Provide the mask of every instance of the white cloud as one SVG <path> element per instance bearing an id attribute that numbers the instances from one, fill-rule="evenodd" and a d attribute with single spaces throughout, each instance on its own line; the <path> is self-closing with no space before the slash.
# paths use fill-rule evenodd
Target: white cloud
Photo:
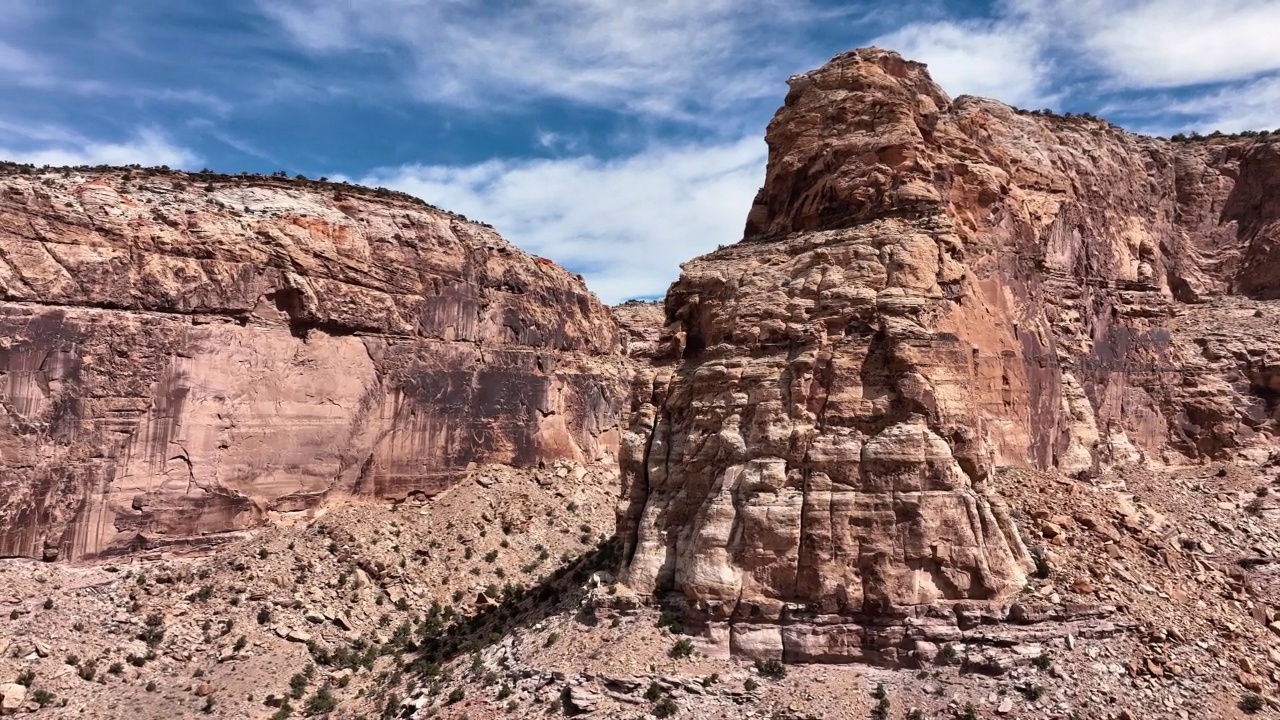
<path id="1" fill-rule="evenodd" d="M 933 76 L 948 93 L 983 95 L 1025 107 L 1058 106 L 1065 97 L 1092 111 L 1124 110 L 1128 117 L 1144 117 L 1145 130 L 1163 133 L 1195 128 L 1229 131 L 1272 126 L 1280 122 L 1280 100 L 1274 75 L 1280 72 L 1280 44 L 1275 38 L 1280 22 L 1280 0 L 1002 0 L 990 19 L 938 19 L 933 17 L 904 25 L 874 40 L 873 44 L 898 50 L 907 57 L 928 63 Z"/>
<path id="2" fill-rule="evenodd" d="M 1280 3 L 1275 0 L 1012 0 L 1007 10 L 1030 33 L 1044 38 L 1052 44 L 1054 51 L 1075 55 L 1081 62 L 1097 67 L 1116 85 L 1129 88 L 1177 87 L 1243 79 L 1280 68 L 1280 43 L 1276 40 L 1280 22 Z"/>
<path id="3" fill-rule="evenodd" d="M 1271 76 L 1241 84 L 1237 84 L 1182 100 L 1170 100 L 1158 103 L 1160 115 L 1167 119 L 1168 116 L 1191 116 L 1197 120 L 1172 131 L 1176 132 L 1191 129 L 1206 133 L 1217 130 L 1229 133 L 1245 130 L 1280 129 L 1280 76 Z"/>
<path id="4" fill-rule="evenodd" d="M 730 143 L 705 146 L 656 147 L 629 157 L 606 161 L 590 157 L 550 160 L 497 160 L 471 166 L 410 166 L 378 173 L 360 182 L 401 189 L 437 205 L 493 224 L 503 235 L 526 250 L 583 273 L 590 288 L 611 304 L 631 297 L 658 295 L 677 277 L 679 264 L 697 255 L 740 240 L 749 205 L 763 177 L 766 146 L 754 137 Z"/>
<path id="5" fill-rule="evenodd" d="M 7 119 L 0 116 L 0 139 L 5 138 L 19 139 L 23 144 L 40 143 L 55 145 L 70 145 L 83 144 L 87 142 L 85 138 L 74 131 L 60 125 L 30 121 L 25 119 L 21 120 Z"/>
<path id="6" fill-rule="evenodd" d="M 0 147 L 0 158 L 15 162 L 54 166 L 75 165 L 120 165 L 138 164 L 149 166 L 167 165 L 176 168 L 193 168 L 201 161 L 192 151 L 174 144 L 158 131 L 150 128 L 138 131 L 131 139 L 121 142 L 105 142 L 86 139 L 71 132 L 44 127 L 34 138 L 55 141 L 52 145 L 19 149 Z M 0 132 L 10 125 L 1 124 Z"/>
<path id="7" fill-rule="evenodd" d="M 1244 80 L 1280 69 L 1280 42 L 1275 41 L 1280 22 L 1280 0 L 1007 0 L 997 5 L 993 19 L 929 20 L 908 24 L 874 40 L 874 44 L 902 51 L 905 56 L 927 62 L 935 79 L 949 92 L 985 95 L 1015 104 L 1033 106 L 1054 100 L 1065 82 L 1099 82 L 1102 90 L 1151 90 Z"/>
<path id="8" fill-rule="evenodd" d="M 21 49 L 0 41 L 0 72 L 15 74 L 19 76 L 44 73 L 44 63 L 34 56 Z"/>
<path id="9" fill-rule="evenodd" d="M 1048 102 L 1052 94 L 1049 88 L 1051 64 L 1040 53 L 1040 39 L 1017 23 L 981 21 L 957 22 L 914 23 L 875 39 L 871 44 L 899 51 L 907 58 L 927 63 L 933 79 L 951 95 L 969 94 L 993 98 L 1015 105 L 1038 107 Z"/>
<path id="10" fill-rule="evenodd" d="M 812 15 L 807 3 L 794 0 L 651 0 L 641 3 L 618 0 L 525 0 L 502 4 L 501 10 L 462 0 L 258 0 L 264 11 L 278 21 L 296 43 L 314 52 L 356 51 L 401 52 L 412 58 L 411 88 L 426 99 L 464 105 L 503 103 L 527 97 L 555 97 L 598 106 L 619 107 L 643 114 L 692 119 L 694 108 L 721 107 L 740 100 L 775 96 L 792 68 L 797 46 L 771 41 Z"/>
<path id="11" fill-rule="evenodd" d="M 544 130 L 537 130 L 535 136 L 537 144 L 542 148 L 548 150 L 572 153 L 578 150 L 578 142 L 573 138 L 557 132 Z"/>

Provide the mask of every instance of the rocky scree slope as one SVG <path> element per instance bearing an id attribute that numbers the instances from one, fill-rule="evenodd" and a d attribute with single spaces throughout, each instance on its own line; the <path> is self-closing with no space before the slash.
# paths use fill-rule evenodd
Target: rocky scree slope
<path id="1" fill-rule="evenodd" d="M 1275 450 L 1279 356 L 1275 335 L 1221 322 L 1231 316 L 1275 316 L 1280 284 L 1273 249 L 1280 237 L 1280 142 L 1254 139 L 1175 143 L 1129 134 L 1101 120 L 1027 114 L 987 98 L 949 98 L 921 65 L 879 49 L 843 53 L 818 70 L 791 78 L 789 94 L 768 129 L 767 177 L 748 218 L 745 241 L 689 262 L 667 296 L 655 367 L 634 380 L 631 429 L 622 442 L 623 495 L 618 513 L 627 585 L 682 607 L 687 622 L 709 638 L 709 652 L 800 661 L 902 661 L 921 649 L 1010 619 L 1009 604 L 1035 573 L 1043 551 L 1024 543 L 1004 500 L 1019 488 L 1000 483 L 996 469 L 1048 470 L 1087 479 L 1119 465 L 1160 467 L 1210 459 L 1262 464 Z M 1082 631 L 1071 622 L 1106 615 L 1108 609 L 1081 603 L 1055 613 L 1064 633 Z"/>
<path id="2" fill-rule="evenodd" d="M 406 717 L 415 708 L 398 706 L 419 685 L 414 707 L 446 703 L 452 685 L 421 700 L 433 683 L 443 687 L 448 673 L 460 674 L 473 663 L 457 645 L 500 639 L 516 621 L 534 624 L 558 601 L 572 598 L 594 569 L 591 559 L 611 546 L 617 465 L 603 462 L 588 467 L 557 459 L 541 469 L 482 465 L 444 493 L 397 502 L 348 503 L 318 509 L 312 518 L 287 519 L 251 533 L 252 537 L 190 552 L 170 547 L 89 564 L 9 559 L 0 568 L 0 716 L 34 711 L 38 717 L 151 720 L 179 718 Z M 504 676 L 504 705 L 530 706 L 535 699 Z M 441 657 L 457 660 L 447 671 L 435 664 Z M 500 689 L 492 679 L 485 688 L 490 697 Z"/>
<path id="3" fill-rule="evenodd" d="M 616 447 L 623 377 L 619 330 L 606 309 L 577 277 L 548 261 L 523 253 L 488 228 L 401 195 L 334 184 L 126 169 L 43 170 L 9 165 L 0 176 L 0 556 L 79 559 L 174 543 L 207 542 L 260 525 L 275 514 L 299 512 L 347 497 L 400 498 L 443 491 L 469 466 L 494 462 L 529 467 L 551 460 L 596 461 Z"/>

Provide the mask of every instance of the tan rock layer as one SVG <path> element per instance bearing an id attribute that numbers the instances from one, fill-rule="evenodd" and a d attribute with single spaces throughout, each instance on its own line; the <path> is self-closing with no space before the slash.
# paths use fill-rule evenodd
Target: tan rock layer
<path id="1" fill-rule="evenodd" d="M 0 183 L 0 555 L 83 557 L 148 545 L 188 542 L 260 524 L 273 513 L 302 510 L 348 496 L 390 498 L 445 490 L 470 463 L 533 464 L 555 458 L 597 459 L 616 446 L 621 372 L 618 331 L 606 308 L 566 270 L 522 253 L 489 229 L 407 199 L 376 197 L 339 186 L 220 177 L 202 190 L 187 187 L 183 176 L 135 172 L 10 173 Z"/>
<path id="2" fill-rule="evenodd" d="M 1130 135 L 1098 119 L 1034 116 L 982 98 L 949 99 L 920 65 L 874 48 L 841 55 L 823 68 L 791 79 L 791 92 L 768 129 L 769 166 L 741 243 L 691 261 L 668 293 L 661 356 L 669 362 L 633 382 L 633 421 L 623 441 L 624 496 L 618 513 L 632 587 L 677 601 L 732 652 L 803 659 L 853 657 L 900 642 L 902 623 L 932 607 L 944 618 L 975 601 L 996 614 L 1021 588 L 1033 562 L 992 480 L 991 468 L 1016 465 L 1086 473 L 1114 463 L 1270 453 L 1276 432 L 1276 403 L 1257 391 L 1271 382 L 1266 361 L 1206 364 L 1195 339 L 1172 332 L 1183 305 L 1231 292 L 1271 298 L 1277 275 L 1267 269 L 1275 239 L 1276 142 L 1247 140 L 1178 144 Z M 842 640 L 825 634 L 843 618 L 853 626 L 880 628 Z"/>

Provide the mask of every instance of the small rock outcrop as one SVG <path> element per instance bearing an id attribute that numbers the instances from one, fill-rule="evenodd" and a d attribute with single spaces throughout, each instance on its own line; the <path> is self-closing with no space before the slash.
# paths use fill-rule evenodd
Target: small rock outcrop
<path id="1" fill-rule="evenodd" d="M 1206 458 L 1266 459 L 1277 446 L 1276 359 L 1280 338 L 1260 320 L 1225 326 L 1214 318 L 1273 317 L 1279 276 L 1273 271 L 1280 141 L 1250 139 L 1176 143 L 1132 135 L 1096 118 L 1046 116 L 975 97 L 950 98 L 930 78 L 924 65 L 871 48 L 840 55 L 818 70 L 791 78 L 789 95 L 768 128 L 769 164 L 741 243 L 695 259 L 669 291 L 654 366 L 633 383 L 631 430 L 623 438 L 623 493 L 618 519 L 629 586 L 680 606 L 721 652 L 794 661 L 899 661 L 906 653 L 993 620 L 1001 620 L 1036 565 L 1002 496 L 1000 468 L 1040 468 L 1082 476 L 1124 463 L 1177 463 Z"/>
<path id="2" fill-rule="evenodd" d="M 660 350 L 659 342 L 665 319 L 663 303 L 656 301 L 630 300 L 611 308 L 614 317 L 623 330 L 623 344 L 625 354 L 629 357 L 639 359 L 652 359 Z"/>
<path id="3" fill-rule="evenodd" d="M 449 487 L 473 462 L 528 466 L 555 459 L 592 462 L 617 448 L 617 415 L 625 394 L 618 329 L 607 309 L 569 271 L 518 250 L 490 229 L 403 196 L 326 183 L 129 170 L 40 170 L 9 167 L 0 179 L 0 556 L 77 558 L 177 543 L 200 542 L 259 525 L 269 517 L 351 497 L 390 498 L 434 494 Z"/>

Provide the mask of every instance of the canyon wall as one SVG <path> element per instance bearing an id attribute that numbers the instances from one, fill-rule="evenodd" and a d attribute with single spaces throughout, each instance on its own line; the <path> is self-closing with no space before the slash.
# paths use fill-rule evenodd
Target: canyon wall
<path id="1" fill-rule="evenodd" d="M 546 260 L 524 254 L 488 228 L 399 195 L 325 183 L 141 171 L 42 171 L 11 167 L 0 179 L 0 555 L 77 558 L 173 544 L 203 542 L 260 524 L 274 514 L 305 510 L 351 497 L 392 498 L 441 492 L 475 462 L 531 466 L 551 459 L 596 460 L 617 449 L 617 418 L 625 393 L 618 327 L 580 278 Z"/>
<path id="2" fill-rule="evenodd" d="M 951 99 L 930 79 L 926 67 L 880 49 L 843 53 L 818 70 L 791 78 L 787 99 L 768 127 L 769 166 L 740 243 L 688 262 L 667 296 L 656 364 L 632 383 L 632 418 L 622 450 L 624 485 L 618 516 L 629 586 L 678 606 L 719 652 L 799 661 L 892 661 L 915 640 L 941 638 L 983 614 L 999 619 L 1034 567 L 1034 556 L 1008 512 L 999 471 L 1006 467 L 1050 469 L 1085 477 L 1119 463 L 1180 464 L 1213 457 L 1263 463 L 1276 447 L 1280 308 L 1267 301 L 1280 293 L 1274 249 L 1280 238 L 1280 139 L 1230 139 L 1177 143 L 1133 135 L 1096 118 L 1031 114 L 976 96 Z"/>

